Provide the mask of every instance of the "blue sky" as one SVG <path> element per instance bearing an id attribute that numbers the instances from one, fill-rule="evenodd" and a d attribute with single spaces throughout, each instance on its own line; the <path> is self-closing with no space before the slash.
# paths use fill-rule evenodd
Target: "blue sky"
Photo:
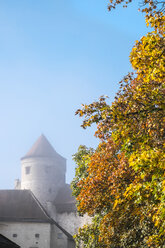
<path id="1" fill-rule="evenodd" d="M 0 153 L 1 161 L 0 166 L 1 170 L 0 189 L 14 188 L 14 179 L 20 178 L 20 159 L 31 147 L 37 138 L 43 133 L 54 147 L 57 152 L 67 158 L 67 182 L 71 181 L 74 175 L 74 165 L 72 157 L 81 143 L 90 146 L 96 146 L 97 141 L 93 136 L 94 128 L 85 131 L 80 128 L 81 120 L 74 113 L 82 103 L 89 103 L 98 99 L 99 95 L 107 94 L 112 102 L 118 87 L 118 81 L 131 70 L 129 59 L 129 54 L 136 39 L 137 40 L 147 32 L 143 15 L 138 10 L 138 1 L 125 9 L 119 7 L 113 12 L 107 12 L 108 0 L 86 0 L 80 1 L 71 0 L 0 0 L 0 114 L 1 118 L 0 139 Z"/>

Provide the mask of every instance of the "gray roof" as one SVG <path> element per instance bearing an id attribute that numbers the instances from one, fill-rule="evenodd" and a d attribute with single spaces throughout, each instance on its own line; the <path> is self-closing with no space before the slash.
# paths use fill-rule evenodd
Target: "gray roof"
<path id="1" fill-rule="evenodd" d="M 42 134 L 37 140 L 28 152 L 22 159 L 34 157 L 57 157 L 64 158 L 56 152 L 45 136 Z"/>
<path id="2" fill-rule="evenodd" d="M 0 235 L 0 247 L 3 248 L 20 248 L 20 246 L 19 246 L 15 243 L 7 238 L 1 234 Z"/>
<path id="3" fill-rule="evenodd" d="M 55 221 L 50 217 L 40 203 L 33 194 L 30 190 L 0 190 L 0 221 L 5 222 L 28 222 L 43 223 L 47 223 L 54 224 L 69 238 L 67 239 L 73 240 L 73 237 Z"/>
<path id="4" fill-rule="evenodd" d="M 68 212 L 68 213 L 72 212 L 76 212 L 76 208 L 75 199 L 72 195 L 72 191 L 69 184 L 66 184 L 65 186 L 60 189 L 59 190 L 57 195 L 54 201 L 54 203 L 56 207 L 58 213 Z"/>
<path id="5" fill-rule="evenodd" d="M 29 222 L 43 222 L 51 223 L 51 220 L 41 205 L 35 197 L 30 190 L 0 190 L 0 221 L 8 221 Z"/>

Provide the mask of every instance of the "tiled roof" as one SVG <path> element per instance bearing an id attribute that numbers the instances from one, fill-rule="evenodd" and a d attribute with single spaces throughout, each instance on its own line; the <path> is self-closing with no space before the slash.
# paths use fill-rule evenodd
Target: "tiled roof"
<path id="1" fill-rule="evenodd" d="M 63 157 L 59 155 L 54 149 L 47 139 L 44 135 L 41 135 L 37 140 L 32 147 L 28 152 L 22 159 L 33 157 L 58 157 L 62 158 Z"/>
<path id="2" fill-rule="evenodd" d="M 31 191 L 29 190 L 0 190 L 0 221 L 3 222 L 24 222 L 45 223 L 49 223 L 54 224 L 71 240 L 73 240 L 73 237 L 55 221 L 50 217 L 40 203 L 35 197 Z M 2 248 L 1 245 L 0 248 Z"/>
<path id="3" fill-rule="evenodd" d="M 51 220 L 41 205 L 35 197 L 30 190 L 0 190 L 0 221 L 9 221 L 30 222 L 51 222 Z"/>

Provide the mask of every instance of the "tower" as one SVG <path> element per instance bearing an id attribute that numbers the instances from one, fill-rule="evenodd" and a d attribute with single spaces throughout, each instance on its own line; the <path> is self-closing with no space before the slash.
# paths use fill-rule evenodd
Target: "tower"
<path id="1" fill-rule="evenodd" d="M 56 152 L 44 135 L 41 135 L 29 151 L 21 160 L 21 189 L 30 189 L 42 204 L 45 206 L 47 202 L 53 202 L 60 188 L 64 187 L 65 185 L 66 161 L 67 160 Z"/>

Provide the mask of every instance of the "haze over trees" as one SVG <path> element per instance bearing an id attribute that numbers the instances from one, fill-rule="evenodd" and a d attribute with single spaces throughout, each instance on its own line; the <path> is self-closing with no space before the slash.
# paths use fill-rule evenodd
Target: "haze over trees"
<path id="1" fill-rule="evenodd" d="M 77 153 L 73 157 L 77 165 L 75 178 L 72 182 L 73 193 L 76 197 L 78 210 L 81 215 L 87 214 L 92 217 L 92 223 L 81 228 L 76 236 L 77 247 L 83 246 L 89 248 L 100 247 L 104 248 L 109 247 L 117 248 L 148 247 L 165 248 L 165 158 L 164 151 L 165 121 L 165 44 L 164 36 L 165 30 L 165 18 L 164 14 L 165 6 L 165 1 L 144 0 L 141 4 L 141 11 L 145 13 L 146 25 L 152 27 L 153 31 L 148 33 L 135 43 L 130 54 L 130 61 L 134 71 L 125 76 L 120 83 L 120 88 L 112 104 L 107 103 L 109 98 L 102 96 L 99 100 L 88 105 L 82 105 L 82 108 L 77 110 L 76 114 L 83 118 L 82 126 L 84 129 L 96 123 L 96 129 L 95 136 L 99 139 L 100 143 L 96 149 L 88 148 L 84 146 L 80 146 Z M 116 8 L 118 4 L 122 4 L 126 6 L 133 1 L 115 0 L 111 0 L 108 6 L 109 10 Z"/>

